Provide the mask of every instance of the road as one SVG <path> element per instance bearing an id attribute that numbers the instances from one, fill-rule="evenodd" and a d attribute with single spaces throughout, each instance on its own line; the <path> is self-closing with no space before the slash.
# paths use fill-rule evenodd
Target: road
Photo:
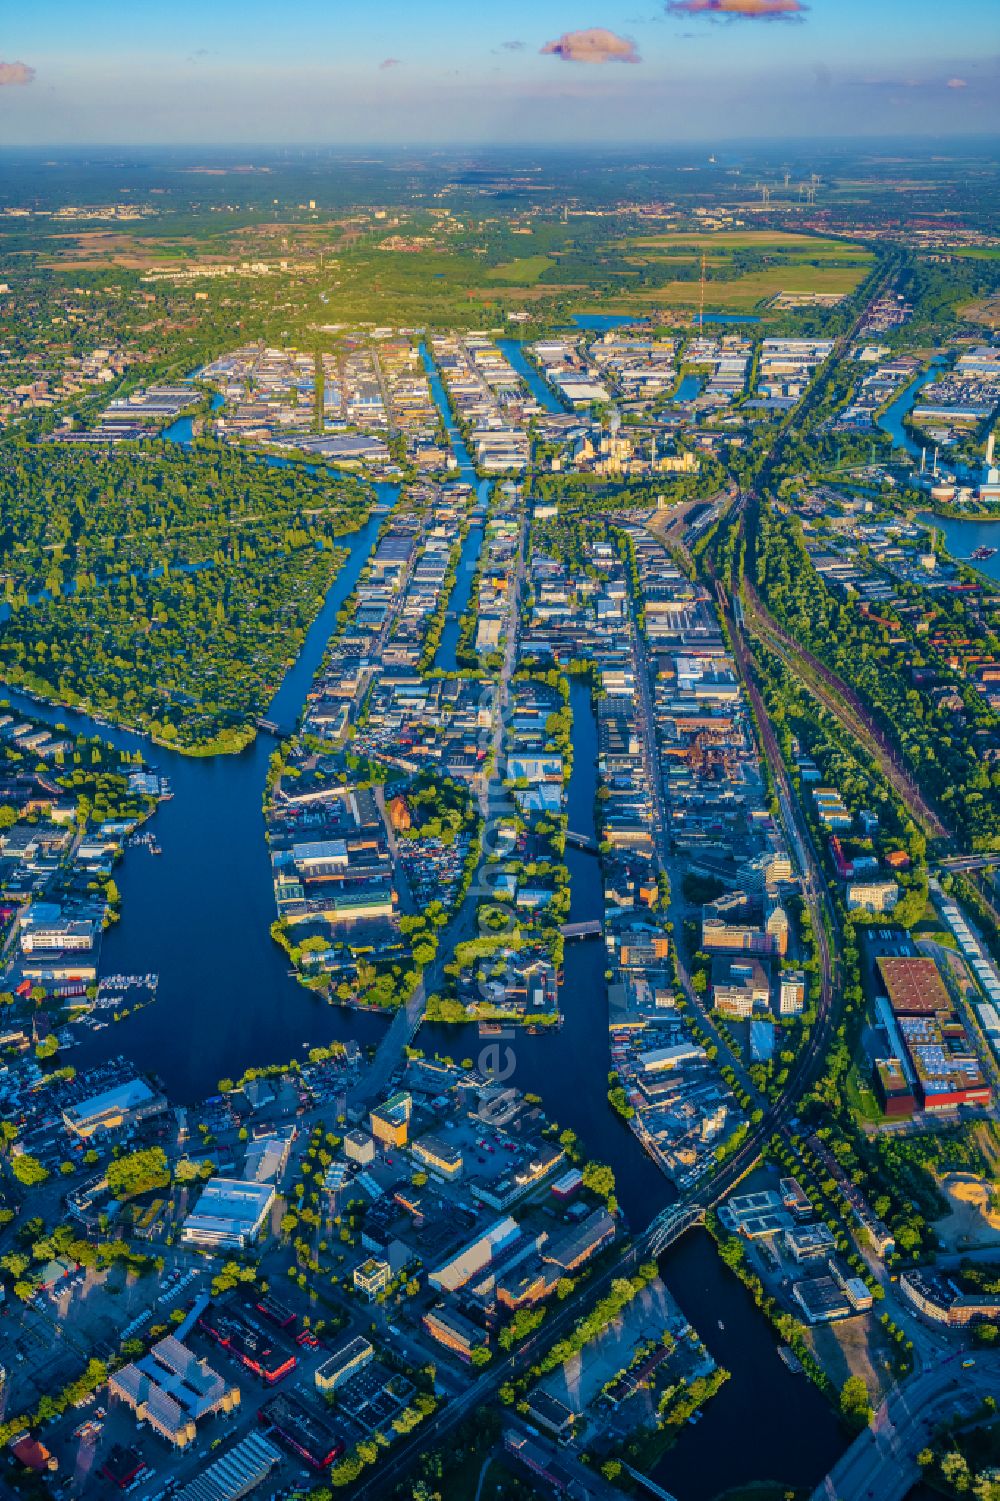
<path id="1" fill-rule="evenodd" d="M 985 852 L 969 855 L 963 855 L 944 858 L 937 862 L 943 868 L 957 872 L 978 871 L 1000 865 L 1000 852 Z"/>
<path id="2" fill-rule="evenodd" d="M 1000 1391 L 1000 1352 L 980 1353 L 972 1366 L 963 1367 L 963 1352 L 953 1353 L 906 1381 L 885 1399 L 870 1424 L 814 1490 L 812 1501 L 903 1501 L 922 1473 L 915 1459 L 941 1421 L 955 1414 L 973 1415 L 984 1397 Z"/>

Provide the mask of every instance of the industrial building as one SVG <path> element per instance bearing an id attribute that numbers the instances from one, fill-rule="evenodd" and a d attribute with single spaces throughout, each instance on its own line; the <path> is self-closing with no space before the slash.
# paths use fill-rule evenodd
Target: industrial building
<path id="1" fill-rule="evenodd" d="M 296 1346 L 278 1329 L 266 1329 L 247 1313 L 231 1305 L 209 1304 L 199 1317 L 199 1325 L 247 1369 L 271 1386 L 295 1368 L 298 1358 Z"/>
<path id="2" fill-rule="evenodd" d="M 485 1331 L 459 1312 L 443 1305 L 439 1305 L 427 1312 L 422 1321 L 424 1329 L 438 1342 L 467 1362 L 471 1362 L 473 1350 L 487 1346 L 488 1338 Z"/>
<path id="3" fill-rule="evenodd" d="M 119 1398 L 134 1410 L 139 1421 L 144 1421 L 176 1447 L 184 1447 L 195 1439 L 197 1422 L 207 1415 L 232 1411 L 240 1402 L 240 1388 L 230 1384 L 176 1338 L 168 1336 L 153 1346 L 147 1355 L 113 1373 L 108 1380 L 109 1394 Z"/>
<path id="4" fill-rule="evenodd" d="M 142 1078 L 135 1077 L 68 1107 L 63 1113 L 64 1124 L 71 1133 L 83 1139 L 89 1139 L 99 1132 L 127 1128 L 168 1109 L 166 1097 L 157 1092 Z"/>
<path id="5" fill-rule="evenodd" d="M 260 1421 L 281 1444 L 295 1453 L 313 1470 L 322 1471 L 332 1464 L 346 1449 L 345 1441 L 323 1413 L 289 1392 L 273 1395 L 262 1407 L 259 1416 Z"/>
<path id="6" fill-rule="evenodd" d="M 603 1207 L 593 1211 L 586 1219 L 542 1249 L 541 1254 L 542 1261 L 555 1267 L 561 1274 L 568 1275 L 576 1270 L 614 1240 L 616 1232 L 615 1221 Z"/>
<path id="7" fill-rule="evenodd" d="M 475 1275 L 488 1267 L 516 1242 L 522 1232 L 513 1217 L 508 1216 L 496 1222 L 487 1230 L 478 1235 L 476 1239 L 442 1265 L 428 1272 L 428 1282 L 431 1287 L 443 1292 L 452 1293 L 465 1286 Z"/>
<path id="8" fill-rule="evenodd" d="M 199 1476 L 175 1493 L 175 1501 L 238 1501 L 257 1488 L 281 1462 L 281 1452 L 260 1433 L 252 1432 L 226 1453 L 213 1461 Z"/>
<path id="9" fill-rule="evenodd" d="M 286 1167 L 295 1133 L 293 1128 L 281 1133 L 267 1135 L 256 1139 L 248 1146 L 244 1168 L 246 1179 L 259 1184 L 277 1183 Z"/>

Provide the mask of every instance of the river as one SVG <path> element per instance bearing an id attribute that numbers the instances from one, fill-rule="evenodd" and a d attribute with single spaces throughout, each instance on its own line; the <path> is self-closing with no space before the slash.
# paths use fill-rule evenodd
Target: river
<path id="1" fill-rule="evenodd" d="M 776 1339 L 746 1289 L 721 1262 L 707 1233 L 696 1229 L 673 1246 L 661 1260 L 661 1272 L 672 1293 L 718 1363 L 731 1371 L 731 1378 L 708 1403 L 698 1424 L 684 1427 L 675 1445 L 652 1471 L 652 1478 L 683 1501 L 706 1501 L 730 1489 L 766 1479 L 790 1487 L 813 1488 L 841 1454 L 848 1441 L 834 1413 L 819 1391 L 804 1375 L 791 1373 L 778 1356 Z"/>

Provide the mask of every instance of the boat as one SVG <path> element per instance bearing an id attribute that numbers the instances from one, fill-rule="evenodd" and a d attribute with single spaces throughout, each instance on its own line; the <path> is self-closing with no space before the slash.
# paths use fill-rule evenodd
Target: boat
<path id="1" fill-rule="evenodd" d="M 725 1327 L 724 1322 L 720 1319 L 716 1322 L 718 1322 L 718 1327 L 720 1331 L 724 1331 Z"/>
<path id="2" fill-rule="evenodd" d="M 973 550 L 970 555 L 970 560 L 979 561 L 984 561 L 994 556 L 997 552 L 997 548 L 990 546 L 980 546 Z"/>

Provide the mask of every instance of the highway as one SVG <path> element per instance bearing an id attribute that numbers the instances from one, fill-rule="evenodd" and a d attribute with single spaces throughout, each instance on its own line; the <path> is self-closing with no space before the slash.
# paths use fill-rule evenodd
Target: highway
<path id="1" fill-rule="evenodd" d="M 922 1473 L 915 1459 L 941 1421 L 955 1415 L 973 1416 L 985 1396 L 1000 1392 L 1000 1352 L 979 1353 L 969 1367 L 962 1362 L 971 1358 L 955 1351 L 927 1370 L 914 1375 L 890 1394 L 877 1411 L 870 1426 L 863 1431 L 815 1490 L 811 1501 L 903 1501 Z"/>

